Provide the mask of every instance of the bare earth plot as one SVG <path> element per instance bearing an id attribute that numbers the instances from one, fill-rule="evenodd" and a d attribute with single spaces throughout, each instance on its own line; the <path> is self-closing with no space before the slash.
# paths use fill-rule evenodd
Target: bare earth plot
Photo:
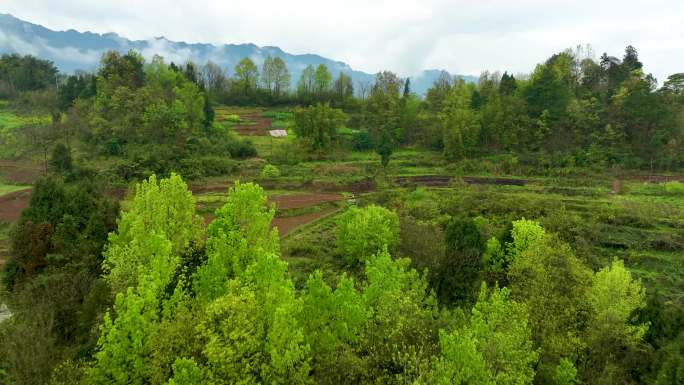
<path id="1" fill-rule="evenodd" d="M 25 160 L 0 160 L 0 178 L 11 184 L 33 184 L 38 178 L 44 174 L 44 168 L 41 164 Z"/>
<path id="2" fill-rule="evenodd" d="M 25 189 L 0 196 L 0 223 L 13 223 L 18 220 L 23 210 L 28 207 L 29 202 L 31 195 L 31 188 Z"/>
<path id="3" fill-rule="evenodd" d="M 258 114 L 252 114 L 241 116 L 241 118 L 245 120 L 250 122 L 250 124 L 237 124 L 233 127 L 237 133 L 242 136 L 267 136 L 272 128 L 272 118 L 263 117 Z"/>

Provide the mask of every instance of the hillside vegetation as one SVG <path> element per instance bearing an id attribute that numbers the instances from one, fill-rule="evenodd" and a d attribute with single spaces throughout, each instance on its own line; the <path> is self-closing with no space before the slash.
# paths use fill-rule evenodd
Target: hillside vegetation
<path id="1" fill-rule="evenodd" d="M 373 84 L 356 84 L 344 73 L 334 78 L 324 65 L 305 68 L 295 85 L 283 60 L 269 57 L 260 68 L 248 58 L 241 60 L 229 77 L 219 66 L 167 63 L 160 56 L 147 63 L 138 52 L 105 54 L 96 73 L 60 74 L 51 62 L 28 56 L 5 55 L 0 58 L 0 222 L 1 303 L 7 304 L 9 317 L 0 322 L 0 384 L 550 384 L 681 384 L 684 376 L 684 75 L 675 73 L 659 86 L 629 45 L 621 59 L 605 54 L 597 61 L 578 49 L 559 52 L 524 76 L 485 72 L 475 84 L 444 74 L 422 98 L 412 92 L 411 81 L 386 70 L 377 74 Z"/>

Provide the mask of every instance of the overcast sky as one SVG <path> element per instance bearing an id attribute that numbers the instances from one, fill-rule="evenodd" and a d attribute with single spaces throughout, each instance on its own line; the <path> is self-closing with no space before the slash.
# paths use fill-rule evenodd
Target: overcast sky
<path id="1" fill-rule="evenodd" d="M 113 31 L 127 38 L 142 39 L 161 35 L 176 41 L 215 43 L 249 43 L 278 46 L 289 53 L 315 53 L 350 64 L 354 68 L 368 72 L 389 69 L 404 75 L 413 75 L 424 69 L 446 69 L 453 73 L 477 75 L 483 70 L 507 70 L 514 73 L 531 71 L 535 65 L 554 53 L 579 44 L 592 44 L 597 57 L 604 51 L 621 58 L 625 46 L 631 44 L 636 47 L 647 72 L 652 72 L 661 82 L 670 74 L 684 71 L 684 0 L 571 0 L 482 0 L 478 1 L 444 0 L 349 0 L 335 1 L 313 0 L 290 1 L 280 0 L 28 0 L 1 0 L 0 11 L 57 30 L 73 29 L 103 33 Z"/>

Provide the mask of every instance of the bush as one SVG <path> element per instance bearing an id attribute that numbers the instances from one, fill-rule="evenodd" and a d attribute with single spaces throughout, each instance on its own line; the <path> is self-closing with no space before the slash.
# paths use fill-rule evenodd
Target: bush
<path id="1" fill-rule="evenodd" d="M 419 220 L 428 221 L 434 221 L 440 216 L 439 197 L 435 193 L 423 187 L 418 187 L 417 189 L 407 194 L 406 198 L 403 203 L 404 208 L 408 215 Z"/>
<path id="2" fill-rule="evenodd" d="M 103 144 L 103 151 L 105 155 L 113 156 L 117 156 L 122 155 L 123 151 L 123 145 L 122 141 L 118 138 L 115 137 L 110 139 Z"/>
<path id="3" fill-rule="evenodd" d="M 73 170 L 73 166 L 71 154 L 71 151 L 68 147 L 61 143 L 59 143 L 53 150 L 52 155 L 50 161 L 50 165 L 52 169 L 56 172 L 60 174 L 65 175 L 69 173 Z"/>
<path id="4" fill-rule="evenodd" d="M 242 159 L 256 156 L 257 152 L 255 146 L 249 139 L 245 139 L 235 141 L 229 145 L 229 151 L 232 158 Z"/>
<path id="5" fill-rule="evenodd" d="M 370 135 L 367 131 L 360 131 L 353 134 L 352 139 L 352 148 L 356 151 L 369 151 L 373 148 L 373 144 Z"/>
<path id="6" fill-rule="evenodd" d="M 278 168 L 275 166 L 270 164 L 266 164 L 263 168 L 260 174 L 262 178 L 275 178 L 279 176 L 280 176 L 280 172 Z"/>
<path id="7" fill-rule="evenodd" d="M 474 299 L 479 286 L 482 268 L 482 261 L 481 257 L 485 250 L 485 242 L 478 228 L 471 218 L 456 218 L 450 220 L 445 227 L 446 252 L 444 261 L 435 270 L 432 275 L 431 280 L 437 292 L 438 298 L 444 303 L 466 303 Z"/>
<path id="8" fill-rule="evenodd" d="M 400 230 L 398 217 L 396 213 L 380 206 L 371 205 L 363 208 L 352 207 L 337 219 L 337 246 L 345 261 L 350 265 L 354 265 L 381 251 L 385 248 L 392 249 L 398 244 Z"/>
<path id="9" fill-rule="evenodd" d="M 297 144 L 296 142 L 290 141 L 286 141 L 275 147 L 269 159 L 273 163 L 284 165 L 296 165 L 302 161 L 302 155 L 304 152 Z"/>
<path id="10" fill-rule="evenodd" d="M 329 104 L 323 104 L 319 103 L 305 109 L 301 108 L 297 108 L 294 113 L 294 130 L 299 140 L 311 151 L 325 153 L 339 143 L 339 130 L 348 119 L 346 114 L 341 109 L 331 108 Z"/>
<path id="11" fill-rule="evenodd" d="M 401 229 L 401 240 L 398 249 L 399 256 L 403 257 L 410 258 L 417 270 L 422 271 L 427 270 L 429 274 L 437 270 L 443 261 L 445 253 L 445 246 L 444 233 L 440 225 L 433 223 L 420 222 L 409 216 L 401 217 L 400 223 Z"/>
<path id="12" fill-rule="evenodd" d="M 187 179 L 196 179 L 204 177 L 219 176 L 231 173 L 235 166 L 235 162 L 229 158 L 214 156 L 205 156 L 203 157 L 194 157 L 182 159 L 177 171 Z"/>
<path id="13" fill-rule="evenodd" d="M 228 115 L 223 115 L 223 120 L 227 122 L 236 123 L 240 123 L 242 120 L 239 115 L 235 114 L 226 114 Z"/>

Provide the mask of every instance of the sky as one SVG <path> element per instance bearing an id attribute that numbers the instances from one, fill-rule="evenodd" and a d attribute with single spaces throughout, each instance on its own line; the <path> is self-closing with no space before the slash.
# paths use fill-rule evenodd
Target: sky
<path id="1" fill-rule="evenodd" d="M 604 52 L 620 57 L 629 43 L 636 47 L 647 72 L 653 73 L 661 82 L 670 74 L 684 71 L 684 0 L 574 0 L 488 0 L 472 1 L 450 0 L 344 0 L 340 1 L 308 0 L 291 1 L 279 0 L 175 0 L 1 0 L 0 11 L 54 30 L 72 29 L 102 33 L 113 32 L 131 39 L 146 39 L 160 35 L 175 41 L 214 43 L 253 43 L 260 46 L 277 46 L 290 53 L 314 53 L 350 64 L 355 69 L 371 73 L 389 69 L 403 76 L 414 75 L 425 69 L 445 69 L 456 74 L 479 75 L 483 70 L 527 73 L 550 56 L 567 48 L 590 44 L 597 58 Z"/>

